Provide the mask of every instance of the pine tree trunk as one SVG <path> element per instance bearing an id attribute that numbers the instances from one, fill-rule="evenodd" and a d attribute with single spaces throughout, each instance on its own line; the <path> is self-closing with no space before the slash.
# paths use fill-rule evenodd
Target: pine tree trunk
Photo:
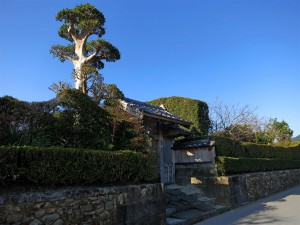
<path id="1" fill-rule="evenodd" d="M 74 69 L 75 67 L 74 72 L 75 88 L 83 92 L 84 93 L 86 93 L 86 87 L 85 89 L 86 85 L 84 83 L 84 76 L 82 68 L 83 67 L 83 63 L 81 63 L 78 61 L 76 62 L 74 62 Z"/>
<path id="2" fill-rule="evenodd" d="M 83 69 L 84 64 L 86 60 L 85 52 L 84 48 L 85 44 L 85 40 L 75 40 L 75 53 L 77 56 L 78 60 L 74 61 L 73 60 L 74 67 L 74 71 L 75 77 L 74 75 L 75 83 L 75 88 L 83 92 L 83 93 L 87 93 L 86 82 L 86 81 Z"/>

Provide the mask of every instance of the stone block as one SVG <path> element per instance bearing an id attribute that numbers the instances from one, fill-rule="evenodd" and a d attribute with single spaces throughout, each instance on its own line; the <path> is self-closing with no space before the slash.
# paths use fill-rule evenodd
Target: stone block
<path id="1" fill-rule="evenodd" d="M 29 225 L 42 225 L 43 224 L 40 220 L 36 219 L 32 221 Z"/>
<path id="2" fill-rule="evenodd" d="M 110 202 L 106 202 L 105 205 L 105 209 L 108 210 L 112 210 L 114 207 L 114 202 L 112 201 L 108 201 Z"/>
<path id="3" fill-rule="evenodd" d="M 59 217 L 59 215 L 57 214 L 49 214 L 51 215 L 47 215 L 42 218 L 42 221 L 47 225 L 49 225 L 55 222 Z"/>
<path id="4" fill-rule="evenodd" d="M 105 212 L 101 213 L 100 217 L 100 221 L 104 221 L 109 219 L 110 215 L 111 214 L 107 211 L 103 211 Z"/>
<path id="5" fill-rule="evenodd" d="M 14 223 L 21 222 L 23 218 L 23 215 L 19 214 L 15 214 L 7 216 L 6 221 L 6 222 L 10 224 Z"/>
<path id="6" fill-rule="evenodd" d="M 45 210 L 46 214 L 51 214 L 55 212 L 56 212 L 56 208 L 48 208 L 46 209 Z"/>
<path id="7" fill-rule="evenodd" d="M 93 206 L 94 205 L 88 204 L 86 205 L 81 205 L 80 208 L 81 212 L 85 212 L 92 211 L 94 209 Z"/>
<path id="8" fill-rule="evenodd" d="M 0 197 L 0 204 L 4 204 L 6 200 L 7 199 L 1 196 Z"/>
<path id="9" fill-rule="evenodd" d="M 91 196 L 93 197 L 88 197 L 88 200 L 94 201 L 98 199 L 96 196 Z"/>
<path id="10" fill-rule="evenodd" d="M 100 208 L 96 210 L 95 209 L 95 213 L 98 215 L 100 215 L 106 210 L 104 208 Z"/>
<path id="11" fill-rule="evenodd" d="M 39 210 L 35 212 L 35 216 L 39 218 L 45 215 L 45 210 Z"/>
<path id="12" fill-rule="evenodd" d="M 56 220 L 52 225 L 63 225 L 64 224 L 62 220 L 60 219 Z"/>
<path id="13" fill-rule="evenodd" d="M 28 222 L 33 220 L 35 218 L 33 217 L 25 217 L 27 216 L 23 217 L 22 222 L 22 224 L 27 224 Z"/>

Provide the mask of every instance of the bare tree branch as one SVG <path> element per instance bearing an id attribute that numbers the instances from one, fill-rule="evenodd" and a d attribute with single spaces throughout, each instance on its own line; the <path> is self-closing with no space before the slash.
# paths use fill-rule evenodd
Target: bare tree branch
<path id="1" fill-rule="evenodd" d="M 49 88 L 49 90 L 51 90 L 56 93 L 60 93 L 59 92 L 66 89 L 70 89 L 71 87 L 71 85 L 67 82 L 61 81 L 56 82 L 58 83 L 53 83 Z"/>

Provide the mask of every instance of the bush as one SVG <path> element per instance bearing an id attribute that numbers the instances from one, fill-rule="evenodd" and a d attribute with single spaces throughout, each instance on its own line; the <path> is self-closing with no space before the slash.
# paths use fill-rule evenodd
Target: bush
<path id="1" fill-rule="evenodd" d="M 57 129 L 60 135 L 58 145 L 66 147 L 90 148 L 97 149 L 107 149 L 110 141 L 111 128 L 110 125 L 111 121 L 110 114 L 102 108 L 97 105 L 90 97 L 76 89 L 68 89 L 62 91 L 57 95 L 58 105 L 60 108 L 60 112 L 54 115 L 57 119 Z"/>
<path id="2" fill-rule="evenodd" d="M 6 96 L 0 98 L 0 145 L 20 145 L 41 146 L 45 147 L 50 146 L 75 147 L 82 148 L 107 149 L 110 143 L 111 133 L 111 117 L 109 113 L 95 103 L 91 98 L 77 90 L 73 89 L 68 89 L 60 92 L 55 99 L 45 102 L 35 102 L 31 103 L 20 101 L 12 97 Z"/>
<path id="3" fill-rule="evenodd" d="M 28 122 L 26 119 L 28 112 L 29 105 L 25 102 L 20 101 L 10 96 L 5 96 L 0 98 L 0 143 L 4 145 L 14 143 L 19 140 L 22 135 L 26 132 Z"/>
<path id="4" fill-rule="evenodd" d="M 216 154 L 219 156 L 238 157 L 242 157 L 245 153 L 244 149 L 242 147 L 241 142 L 233 140 L 223 136 L 215 136 L 213 137 L 212 137 L 214 141 L 215 139 L 216 149 Z"/>
<path id="5" fill-rule="evenodd" d="M 276 159 L 254 158 L 243 158 L 223 157 L 217 157 L 216 164 L 217 162 L 217 168 L 219 175 L 228 175 L 242 173 L 258 172 L 267 171 L 279 170 L 292 169 L 299 169 L 300 167 L 300 160 L 290 160 Z"/>
<path id="6" fill-rule="evenodd" d="M 210 120 L 208 114 L 208 107 L 206 103 L 198 100 L 188 98 L 178 97 L 170 97 L 168 98 L 161 98 L 150 101 L 149 104 L 151 104 L 159 106 L 162 104 L 167 108 L 167 110 L 176 115 L 180 117 L 189 121 L 193 122 L 193 125 L 191 126 L 191 130 L 198 132 L 199 134 L 204 136 L 208 134 L 208 132 L 210 125 Z"/>
<path id="7" fill-rule="evenodd" d="M 55 138 L 56 131 L 54 128 L 55 122 L 55 118 L 52 116 L 53 112 L 57 110 L 55 99 L 47 102 L 36 102 L 30 103 L 19 100 L 9 96 L 5 96 L 0 98 L 0 145 L 6 145 L 10 144 L 19 145 L 31 145 L 46 146 L 51 144 Z"/>
<path id="8" fill-rule="evenodd" d="M 151 140 L 149 136 L 145 131 L 142 119 L 133 116 L 129 113 L 125 111 L 121 108 L 120 104 L 116 104 L 111 106 L 105 106 L 104 110 L 106 110 L 111 114 L 112 120 L 112 129 L 111 142 L 113 150 L 128 149 L 140 151 L 147 151 L 151 143 Z"/>
<path id="9" fill-rule="evenodd" d="M 139 153 L 131 151 L 118 151 L 114 152 L 83 149 L 57 148 L 24 147 L 2 146 L 0 149 L 0 184 L 3 185 L 11 183 L 30 183 L 42 186 L 80 185 L 85 184 L 120 184 L 130 182 L 143 182 L 158 181 L 159 175 L 158 155 L 155 153 Z"/>
<path id="10" fill-rule="evenodd" d="M 218 156 L 237 157 L 254 158 L 273 158 L 293 160 L 300 160 L 300 145 L 290 147 L 274 146 L 259 144 L 241 142 L 235 141 L 225 137 L 219 136 L 213 138 L 216 142 L 216 148 Z"/>

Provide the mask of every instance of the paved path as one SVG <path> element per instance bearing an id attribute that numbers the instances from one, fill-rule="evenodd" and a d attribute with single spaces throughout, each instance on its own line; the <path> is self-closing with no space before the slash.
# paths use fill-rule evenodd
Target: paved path
<path id="1" fill-rule="evenodd" d="M 196 224 L 197 225 L 300 225 L 300 185 L 290 189 L 260 200 L 220 215 L 216 217 L 212 218 Z"/>

